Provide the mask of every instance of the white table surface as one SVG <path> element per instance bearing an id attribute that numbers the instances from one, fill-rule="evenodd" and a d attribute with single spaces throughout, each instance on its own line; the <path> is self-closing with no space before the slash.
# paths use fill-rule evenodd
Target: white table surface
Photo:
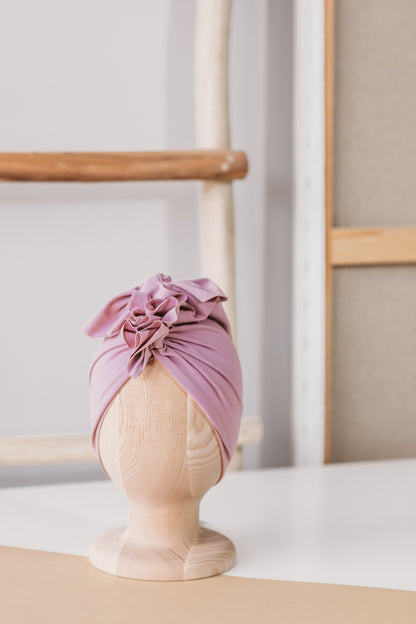
<path id="1" fill-rule="evenodd" d="M 237 548 L 238 562 L 230 572 L 234 576 L 346 584 L 416 590 L 416 459 L 332 465 L 313 468 L 287 468 L 230 473 L 205 496 L 201 508 L 201 520 L 207 526 L 221 531 L 233 540 Z M 128 509 L 123 495 L 112 482 L 97 481 L 84 483 L 11 488 L 0 489 L 0 543 L 5 545 L 82 555 L 87 555 L 91 541 L 100 532 L 125 524 Z"/>

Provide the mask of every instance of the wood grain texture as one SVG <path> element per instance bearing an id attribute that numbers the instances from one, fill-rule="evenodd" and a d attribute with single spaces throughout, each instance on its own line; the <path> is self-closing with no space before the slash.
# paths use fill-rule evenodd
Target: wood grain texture
<path id="1" fill-rule="evenodd" d="M 207 149 L 203 150 L 138 152 L 96 152 L 62 153 L 0 153 L 0 181 L 61 182 L 97 182 L 167 180 L 219 180 L 224 181 L 245 177 L 247 170 L 247 159 L 244 152 L 225 149 Z"/>
<path id="2" fill-rule="evenodd" d="M 18 437 L 0 438 L 0 465 L 17 465 L 40 464 L 68 463 L 89 462 L 96 462 L 97 460 L 92 448 L 89 435 L 62 435 L 58 436 L 50 435 L 48 436 L 38 436 Z"/>
<path id="3" fill-rule="evenodd" d="M 331 407 L 330 403 L 331 391 L 331 355 L 332 333 L 332 282 L 331 249 L 331 235 L 333 219 L 334 156 L 334 73 L 335 51 L 335 0 L 325 0 L 325 59 L 324 63 L 325 75 L 325 211 L 326 215 L 325 222 L 325 425 L 324 460 L 327 464 L 330 460 L 330 445 Z"/>
<path id="4" fill-rule="evenodd" d="M 229 42 L 231 11 L 231 0 L 198 0 L 196 26 L 195 49 L 195 105 L 197 145 L 204 149 L 230 149 L 229 97 L 228 80 Z M 202 183 L 201 194 L 201 239 L 202 267 L 204 275 L 214 280 L 227 295 L 228 300 L 224 305 L 231 325 L 234 342 L 236 343 L 235 272 L 234 216 L 233 193 L 231 183 L 210 181 Z"/>
<path id="5" fill-rule="evenodd" d="M 0 438 L 0 465 L 22 465 L 96 462 L 97 458 L 92 448 L 90 435 L 49 435 L 45 436 L 11 437 Z M 237 460 L 237 456 L 241 457 L 241 453 L 243 446 L 260 442 L 263 435 L 263 425 L 259 418 L 253 417 L 242 418 L 234 462 L 234 456 L 227 470 L 237 469 L 240 464 Z"/>
<path id="6" fill-rule="evenodd" d="M 224 536 L 199 526 L 199 504 L 204 493 L 219 480 L 221 472 L 221 456 L 216 436 L 205 414 L 160 362 L 152 360 L 137 378 L 128 381 L 114 400 L 104 419 L 99 435 L 99 451 L 102 463 L 110 477 L 125 493 L 129 502 L 128 527 L 110 531 L 96 538 L 91 550 L 90 561 L 98 568 L 118 576 L 150 580 L 184 580 L 215 575 L 229 569 L 235 562 L 235 550 L 233 544 Z"/>
<path id="7" fill-rule="evenodd" d="M 331 249 L 330 262 L 332 266 L 380 265 L 397 264 L 416 264 L 416 227 L 381 227 L 379 228 L 331 228 Z"/>

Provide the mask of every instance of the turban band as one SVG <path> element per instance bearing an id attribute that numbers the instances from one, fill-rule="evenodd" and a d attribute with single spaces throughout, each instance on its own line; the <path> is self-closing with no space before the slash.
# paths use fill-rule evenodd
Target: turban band
<path id="1" fill-rule="evenodd" d="M 93 448 L 98 455 L 98 441 L 99 431 L 105 415 L 119 391 L 128 380 L 138 376 L 153 357 L 159 360 L 184 389 L 189 393 L 204 412 L 211 424 L 217 438 L 222 458 L 222 476 L 236 448 L 242 409 L 242 380 L 240 362 L 232 340 L 230 326 L 222 304 L 227 298 L 215 283 L 208 279 L 173 281 L 169 276 L 157 274 L 138 286 L 122 293 L 110 300 L 84 327 L 85 333 L 94 338 L 104 338 L 92 361 L 89 377 Z"/>

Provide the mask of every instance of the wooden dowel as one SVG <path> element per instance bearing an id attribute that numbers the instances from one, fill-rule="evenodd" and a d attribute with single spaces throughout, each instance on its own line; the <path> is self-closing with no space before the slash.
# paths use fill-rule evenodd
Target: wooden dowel
<path id="1" fill-rule="evenodd" d="M 230 148 L 229 100 L 228 89 L 228 71 L 231 0 L 199 0 L 197 6 L 196 36 L 195 43 L 195 106 L 197 145 L 202 148 L 219 149 Z M 215 281 L 227 293 L 228 300 L 224 306 L 230 321 L 234 343 L 237 344 L 236 307 L 235 246 L 233 192 L 231 182 L 227 184 L 219 184 L 214 180 L 203 182 L 201 190 L 201 245 L 203 274 Z"/>
<path id="2" fill-rule="evenodd" d="M 64 463 L 95 462 L 96 458 L 91 445 L 90 439 L 88 435 L 67 435 L 57 436 L 51 435 L 49 436 L 40 436 L 5 438 L 0 439 L 0 466 L 5 465 L 43 464 Z"/>
<path id="3" fill-rule="evenodd" d="M 0 438 L 0 466 L 15 465 L 68 463 L 91 462 L 96 462 L 97 459 L 92 449 L 89 435 L 43 435 L 38 436 Z M 238 441 L 238 448 L 248 444 L 254 444 L 262 440 L 263 428 L 261 421 L 256 417 L 244 417 L 241 422 L 241 426 Z"/>
<path id="4" fill-rule="evenodd" d="M 171 180 L 209 180 L 228 181 L 233 179 L 244 178 L 247 172 L 247 159 L 244 152 L 229 150 L 187 150 L 185 151 L 137 152 L 94 152 L 60 153 L 0 153 L 0 181 L 55 182 L 93 182 Z"/>

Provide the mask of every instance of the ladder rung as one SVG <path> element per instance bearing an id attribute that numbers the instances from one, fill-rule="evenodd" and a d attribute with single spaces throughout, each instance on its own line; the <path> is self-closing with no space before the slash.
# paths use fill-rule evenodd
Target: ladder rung
<path id="1" fill-rule="evenodd" d="M 0 438 L 0 466 L 9 465 L 63 463 L 71 463 L 97 461 L 92 448 L 89 435 L 46 435 L 40 436 Z M 263 429 L 261 421 L 257 418 L 242 417 L 238 441 L 238 447 L 259 442 L 262 438 Z"/>
<path id="2" fill-rule="evenodd" d="M 185 150 L 183 151 L 124 152 L 15 153 L 0 153 L 0 181 L 9 182 L 23 181 L 32 182 L 93 182 L 167 180 L 214 180 L 225 181 L 245 177 L 248 167 L 246 154 L 242 151 L 222 150 Z"/>

